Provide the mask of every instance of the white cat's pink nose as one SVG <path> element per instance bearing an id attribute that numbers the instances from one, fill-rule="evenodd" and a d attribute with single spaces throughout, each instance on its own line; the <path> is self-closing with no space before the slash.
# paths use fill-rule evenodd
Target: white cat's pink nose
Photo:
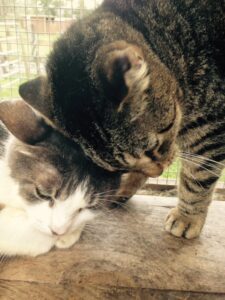
<path id="1" fill-rule="evenodd" d="M 50 229 L 53 235 L 63 235 L 67 232 L 68 228 L 69 227 L 59 227 L 53 226 L 55 227 L 51 227 Z"/>

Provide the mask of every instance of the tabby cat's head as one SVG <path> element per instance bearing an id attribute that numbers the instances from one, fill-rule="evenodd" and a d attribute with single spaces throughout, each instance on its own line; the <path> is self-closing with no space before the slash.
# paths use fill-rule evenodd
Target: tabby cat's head
<path id="1" fill-rule="evenodd" d="M 40 230 L 48 234 L 60 235 L 77 229 L 95 216 L 103 207 L 108 206 L 114 200 L 113 196 L 118 188 L 120 181 L 120 174 L 107 171 L 93 164 L 91 160 L 86 157 L 79 146 L 52 128 L 43 118 L 38 115 L 23 101 L 0 102 L 0 119 L 11 134 L 6 143 L 5 156 L 0 159 L 5 161 L 6 169 L 4 176 L 9 176 L 11 184 L 8 188 L 8 199 L 2 199 L 9 205 L 24 209 L 28 213 L 31 223 Z"/>
<path id="2" fill-rule="evenodd" d="M 89 157 L 98 165 L 110 171 L 121 170 L 133 170 L 144 173 L 148 176 L 158 176 L 171 161 L 174 154 L 175 142 L 180 122 L 180 111 L 178 102 L 181 95 L 177 82 L 166 67 L 159 60 L 146 44 L 142 35 L 114 16 L 109 13 L 104 13 L 100 11 L 94 15 L 71 27 L 56 43 L 47 63 L 47 77 L 41 77 L 20 86 L 20 94 L 28 103 L 52 120 L 53 123 L 69 137 L 80 144 L 85 154 Z"/>

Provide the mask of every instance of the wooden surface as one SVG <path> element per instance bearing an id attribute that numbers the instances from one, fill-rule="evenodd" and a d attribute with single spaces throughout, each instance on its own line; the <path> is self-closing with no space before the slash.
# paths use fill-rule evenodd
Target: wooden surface
<path id="1" fill-rule="evenodd" d="M 112 212 L 100 217 L 84 233 L 79 243 L 69 250 L 62 251 L 58 250 L 37 258 L 19 258 L 4 261 L 0 263 L 0 300 L 11 299 L 19 300 L 28 299 L 73 299 L 77 300 L 112 299 L 124 300 L 129 299 L 207 299 L 225 299 L 225 202 L 214 202 L 210 209 L 206 225 L 200 238 L 190 241 L 173 237 L 166 233 L 163 228 L 163 223 L 168 211 L 176 202 L 175 198 L 136 196 L 130 202 L 126 209 Z"/>

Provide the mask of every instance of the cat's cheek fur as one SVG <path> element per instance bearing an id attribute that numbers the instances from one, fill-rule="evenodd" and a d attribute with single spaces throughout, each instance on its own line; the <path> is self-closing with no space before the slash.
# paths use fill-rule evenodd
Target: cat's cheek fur
<path id="1" fill-rule="evenodd" d="M 29 219 L 29 220 L 33 227 L 45 234 L 50 235 L 52 235 L 49 226 L 51 219 L 51 210 L 47 201 L 45 202 L 38 202 L 35 204 L 28 204 L 25 210 Z"/>
<path id="2" fill-rule="evenodd" d="M 11 207 L 20 208 L 24 208 L 25 204 L 22 198 L 19 194 L 19 186 L 18 184 L 10 175 L 11 172 L 9 168 L 6 160 L 0 160 L 0 179 L 1 177 L 0 184 L 0 194 L 1 200 L 0 198 L 0 203 Z"/>
<path id="3" fill-rule="evenodd" d="M 56 238 L 52 236 L 46 235 L 35 229 L 30 223 L 26 213 L 22 210 L 16 208 L 6 207 L 0 211 L 0 255 L 14 256 L 15 255 L 37 256 L 49 252 L 54 245 Z"/>

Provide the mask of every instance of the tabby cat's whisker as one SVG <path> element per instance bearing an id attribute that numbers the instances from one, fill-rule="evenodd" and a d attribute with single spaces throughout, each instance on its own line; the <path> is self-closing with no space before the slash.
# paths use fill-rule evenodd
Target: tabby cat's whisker
<path id="1" fill-rule="evenodd" d="M 127 211 L 132 217 L 136 222 L 140 222 L 136 219 L 136 217 L 132 209 L 127 203 L 123 203 L 119 201 L 116 201 L 108 199 L 104 199 L 104 201 L 110 203 L 119 205 L 119 206 Z M 112 215 L 112 210 L 105 207 L 104 204 L 100 203 L 102 204 L 97 206 L 98 207 L 104 212 L 105 208 L 107 211 L 107 213 L 111 213 Z"/>
<path id="2" fill-rule="evenodd" d="M 194 165 L 199 166 L 199 163 L 196 162 L 189 159 L 184 158 L 180 157 L 181 159 L 182 160 L 186 162 L 191 163 Z M 209 169 L 206 168 L 208 167 L 201 166 L 201 168 L 212 174 L 216 176 L 218 176 L 220 175 L 216 173 Z"/>
<path id="3" fill-rule="evenodd" d="M 194 154 L 183 152 L 180 153 L 191 157 L 195 157 L 203 160 L 203 161 L 205 160 L 213 163 L 216 164 L 221 165 L 224 169 L 225 165 L 225 164 L 214 160 L 204 156 L 200 155 Z"/>
<path id="4" fill-rule="evenodd" d="M 206 169 L 207 166 L 212 167 L 214 167 L 215 170 L 221 171 L 222 169 L 223 168 L 219 167 L 214 163 L 208 162 L 202 159 L 197 158 L 199 157 L 191 156 L 183 155 L 179 155 L 180 158 L 184 158 L 188 160 L 193 161 L 199 165 L 200 167 L 200 164 L 202 169 L 203 168 L 205 167 Z M 204 163 L 204 166 L 201 165 L 202 164 Z"/>
<path id="5" fill-rule="evenodd" d="M 204 189 L 201 184 L 194 176 L 190 171 L 189 174 L 192 178 L 195 183 L 197 183 L 197 185 L 201 187 L 202 190 L 204 190 Z M 189 162 L 188 160 L 182 159 L 183 160 Z"/>
<path id="6" fill-rule="evenodd" d="M 194 155 L 186 153 L 181 153 L 181 155 L 187 158 L 193 158 L 199 161 L 200 163 L 205 162 L 207 161 L 208 164 L 214 165 L 215 163 L 216 162 L 209 161 L 208 160 L 207 157 L 201 157 L 197 155 Z"/>

